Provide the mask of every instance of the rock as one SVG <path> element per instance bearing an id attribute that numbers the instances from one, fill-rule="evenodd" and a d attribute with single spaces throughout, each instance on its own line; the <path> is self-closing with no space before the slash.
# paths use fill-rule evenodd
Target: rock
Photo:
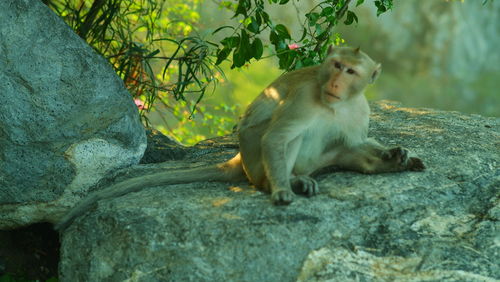
<path id="1" fill-rule="evenodd" d="M 106 60 L 97 54 L 58 17 L 40 1 L 18 0 L 2 0 L 0 4 L 0 197 L 0 228 L 11 228 L 43 221 L 52 221 L 74 204 L 88 188 L 110 171 L 138 163 L 146 147 L 145 133 L 140 121 L 136 107 L 120 79 Z"/>
<path id="2" fill-rule="evenodd" d="M 228 153 L 226 149 L 238 149 L 238 144 L 235 143 L 235 135 L 221 136 L 205 140 L 191 147 L 186 147 L 179 143 L 171 137 L 167 136 L 156 130 L 152 129 L 147 129 L 147 148 L 140 162 L 142 164 L 149 164 L 170 161 L 184 160 L 195 161 L 203 161 L 206 155 L 210 155 L 212 163 L 217 160 L 213 158 L 223 161 L 228 157 Z"/>
<path id="3" fill-rule="evenodd" d="M 246 183 L 196 183 L 150 188 L 114 199 L 100 201 L 96 207 L 79 218 L 61 235 L 60 281 L 359 281 L 497 281 L 500 277 L 499 199 L 500 171 L 498 164 L 500 119 L 425 109 L 404 108 L 396 104 L 380 102 L 372 105 L 373 113 L 370 135 L 389 144 L 398 144 L 413 149 L 426 163 L 427 171 L 366 175 L 343 171 L 317 176 L 322 193 L 312 198 L 299 197 L 289 206 L 272 206 L 268 195 L 257 191 Z M 207 162 L 218 162 L 222 150 L 226 159 L 236 151 L 234 139 L 228 138 L 218 147 L 216 142 L 207 142 L 201 145 L 213 147 L 204 157 Z M 141 166 L 141 170 L 168 169 L 198 165 L 195 158 L 188 160 Z"/>
<path id="4" fill-rule="evenodd" d="M 147 147 L 142 158 L 140 162 L 142 164 L 154 163 L 158 163 L 167 161 L 178 160 L 183 159 L 186 155 L 188 149 L 171 137 L 164 135 L 160 132 L 154 129 L 146 129 L 147 141 Z"/>
<path id="5" fill-rule="evenodd" d="M 397 256 L 377 256 L 373 254 L 373 250 L 356 249 L 352 250 L 341 248 L 322 248 L 309 254 L 305 262 L 297 280 L 298 282 L 309 281 L 421 281 L 475 281 L 479 282 L 488 281 L 495 281 L 492 278 L 461 270 L 445 269 L 429 266 L 428 260 L 428 256 L 411 256 L 407 257 Z M 427 261 L 427 266 L 425 270 L 421 270 L 423 266 Z"/>

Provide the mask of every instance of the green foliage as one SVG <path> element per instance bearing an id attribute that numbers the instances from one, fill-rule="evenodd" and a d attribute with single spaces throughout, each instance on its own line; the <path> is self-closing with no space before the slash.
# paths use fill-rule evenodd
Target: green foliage
<path id="1" fill-rule="evenodd" d="M 392 0 L 376 0 L 374 3 L 377 8 L 377 16 L 378 16 L 383 13 L 391 9 L 393 5 L 392 2 Z"/>
<path id="2" fill-rule="evenodd" d="M 224 103 L 220 103 L 219 105 L 203 105 L 199 103 L 197 105 L 197 115 L 193 116 L 191 112 L 186 110 L 180 102 L 174 109 L 174 114 L 178 117 L 180 117 L 178 126 L 169 130 L 168 131 L 175 136 L 184 136 L 180 141 L 186 144 L 195 144 L 203 140 L 208 136 L 221 136 L 231 133 L 235 124 L 235 118 L 237 115 L 238 104 L 228 105 Z M 160 126 L 159 130 L 165 133 L 166 129 Z M 191 103 L 195 103 L 197 101 L 191 101 Z"/>
<path id="3" fill-rule="evenodd" d="M 155 0 L 47 0 L 46 4 L 64 19 L 82 39 L 86 40 L 95 50 L 109 60 L 119 76 L 123 79 L 127 88 L 140 106 L 141 114 L 147 124 L 147 113 L 159 103 L 171 109 L 177 100 L 186 100 L 186 94 L 200 101 L 208 88 L 216 83 L 215 75 L 219 71 L 211 54 L 216 45 L 196 35 L 195 30 L 199 15 L 195 10 L 200 1 L 196 0 L 169 0 L 168 2 Z"/>
<path id="4" fill-rule="evenodd" d="M 301 24 L 302 34 L 301 38 L 293 38 L 289 27 L 284 24 L 273 21 L 268 12 L 272 6 L 292 5 L 295 0 L 252 0 L 220 1 L 219 6 L 223 9 L 231 11 L 237 24 L 222 25 L 208 34 L 200 27 L 198 9 L 202 0 L 44 0 L 44 2 L 66 21 L 82 39 L 86 40 L 96 51 L 108 59 L 134 98 L 145 123 L 148 124 L 150 114 L 160 108 L 169 110 L 180 120 L 190 120 L 195 112 L 204 108 L 197 106 L 207 92 L 213 89 L 224 74 L 220 66 L 224 61 L 230 61 L 232 68 L 240 68 L 260 59 L 277 56 L 280 69 L 291 70 L 319 63 L 330 44 L 340 44 L 342 40 L 339 34 L 333 32 L 333 27 L 342 22 L 347 25 L 358 23 L 358 16 L 348 7 L 352 0 L 324 0 L 302 15 L 305 21 Z M 375 1 L 378 15 L 392 8 L 392 0 Z M 220 126 L 226 119 L 207 119 Z M 189 131 L 170 128 L 170 131 L 189 135 Z M 185 138 L 179 138 L 183 141 L 198 139 L 195 135 Z M 357 0 L 356 6 L 362 5 L 364 0 Z M 272 50 L 270 55 L 264 55 L 265 50 Z M 190 122 L 184 121 L 181 125 L 186 126 Z M 215 133 L 227 133 L 226 129 Z"/>
<path id="5" fill-rule="evenodd" d="M 288 27 L 283 24 L 274 22 L 268 13 L 264 0 L 239 0 L 233 16 L 241 18 L 239 27 L 235 28 L 232 35 L 223 39 L 217 53 L 217 64 L 219 64 L 233 52 L 232 63 L 232 68 L 239 67 L 251 62 L 253 58 L 257 59 L 262 56 L 260 35 L 265 31 L 269 31 L 269 41 L 274 49 L 274 55 L 278 57 L 280 69 L 289 70 L 297 69 L 302 67 L 316 64 L 322 61 L 324 55 L 329 45 L 338 43 L 339 35 L 333 32 L 333 28 L 345 17 L 344 24 L 349 25 L 359 21 L 357 15 L 349 9 L 350 0 L 329 0 L 321 1 L 305 14 L 305 20 L 302 24 L 302 36 L 298 39 L 292 39 Z M 385 12 L 392 8 L 392 0 L 380 0 L 375 2 L 377 9 L 377 15 Z M 289 0 L 269 0 L 269 5 L 287 5 Z M 364 0 L 358 0 L 356 6 L 363 4 Z"/>

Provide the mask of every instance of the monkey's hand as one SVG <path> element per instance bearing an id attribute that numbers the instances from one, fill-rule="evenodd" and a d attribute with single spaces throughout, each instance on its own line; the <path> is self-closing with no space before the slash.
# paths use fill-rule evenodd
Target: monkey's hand
<path id="1" fill-rule="evenodd" d="M 274 205 L 287 205 L 291 203 L 292 202 L 295 195 L 294 194 L 290 189 L 273 189 L 271 196 L 271 199 Z"/>
<path id="2" fill-rule="evenodd" d="M 290 182 L 293 192 L 297 194 L 302 194 L 309 197 L 318 194 L 319 190 L 319 187 L 317 182 L 312 178 L 308 176 L 304 175 L 300 175 L 293 178 L 292 178 Z"/>
<path id="3" fill-rule="evenodd" d="M 398 169 L 402 170 L 421 171 L 425 169 L 425 166 L 423 162 L 420 158 L 410 156 L 410 152 L 406 149 L 401 147 L 395 147 L 382 153 L 382 159 L 385 161 L 393 162 Z"/>

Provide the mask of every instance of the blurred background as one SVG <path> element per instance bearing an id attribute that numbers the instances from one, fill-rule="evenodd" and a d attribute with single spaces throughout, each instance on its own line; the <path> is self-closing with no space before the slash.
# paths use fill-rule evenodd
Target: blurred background
<path id="1" fill-rule="evenodd" d="M 270 83 L 282 73 L 267 31 L 255 35 L 265 45 L 261 60 L 252 59 L 240 68 L 231 68 L 231 61 L 225 61 L 216 68 L 217 58 L 211 55 L 203 57 L 205 73 L 192 84 L 185 83 L 187 64 L 183 65 L 183 58 L 191 58 L 192 63 L 211 51 L 200 52 L 200 47 L 209 49 L 221 45 L 221 39 L 237 34 L 233 27 L 248 27 L 242 16 L 233 17 L 244 0 L 122 0 L 42 0 L 51 7 L 84 39 L 111 62 L 134 98 L 147 124 L 189 145 L 210 137 L 230 133 L 247 105 Z M 367 89 L 366 94 L 369 100 L 388 99 L 398 101 L 408 107 L 422 107 L 500 117 L 500 1 L 490 0 L 352 0 L 348 8 L 357 15 L 358 21 L 345 26 L 342 19 L 334 28 L 335 42 L 361 48 L 375 60 L 382 63 L 382 74 L 376 82 Z M 265 9 L 274 24 L 284 24 L 292 36 L 285 44 L 291 44 L 301 36 L 306 14 L 318 5 L 331 5 L 345 1 L 299 0 L 265 0 Z M 381 3 L 387 3 L 392 9 L 377 16 Z M 201 93 L 195 84 L 207 86 L 203 99 L 197 104 Z M 177 101 L 179 88 L 186 89 L 185 101 Z M 182 51 L 198 50 L 188 55 Z M 252 0 L 249 5 L 254 6 L 257 0 Z M 217 28 L 227 26 L 215 34 Z M 298 41 L 299 47 L 305 41 Z M 358 7 L 354 4 L 364 2 Z"/>
<path id="2" fill-rule="evenodd" d="M 491 1 L 483 6 L 482 1 L 434 1 L 407 0 L 395 2 L 392 10 L 377 17 L 374 5 L 364 5 L 354 9 L 359 18 L 359 23 L 347 26 L 341 24 L 337 31 L 348 46 L 358 46 L 376 60 L 382 63 L 383 71 L 377 82 L 368 89 L 366 94 L 369 100 L 389 99 L 402 102 L 405 107 L 423 107 L 456 111 L 487 116 L 500 116 L 500 1 Z M 234 117 L 240 115 L 244 109 L 260 91 L 281 74 L 275 56 L 251 64 L 239 70 L 229 68 L 229 64 L 223 64 L 225 75 L 213 93 L 207 93 L 202 103 L 203 112 L 195 114 L 194 119 L 184 124 L 186 131 L 196 132 L 200 135 L 208 137 L 218 132 L 210 131 L 204 124 L 207 115 L 227 116 L 222 122 L 231 124 L 214 124 L 220 133 L 226 132 L 237 122 Z M 201 29 L 209 30 L 231 22 L 232 14 L 220 9 L 216 2 L 204 1 L 199 7 Z M 293 28 L 295 23 L 300 22 L 294 9 L 305 9 L 313 5 L 315 1 L 301 1 L 299 6 L 288 7 L 289 11 L 282 9 L 270 11 L 271 16 Z M 161 112 L 163 119 L 151 115 L 152 125 L 165 132 L 169 131 L 163 126 L 164 118 L 170 115 L 166 112 Z M 298 29 L 289 31 L 296 36 L 300 33 L 299 25 L 295 25 Z M 231 105 L 224 110 L 217 106 L 221 104 Z M 194 143 L 194 139 L 189 140 L 180 138 L 183 142 Z M 170 116 L 168 123 L 175 123 L 174 118 Z M 181 130 L 175 134 L 184 134 Z"/>

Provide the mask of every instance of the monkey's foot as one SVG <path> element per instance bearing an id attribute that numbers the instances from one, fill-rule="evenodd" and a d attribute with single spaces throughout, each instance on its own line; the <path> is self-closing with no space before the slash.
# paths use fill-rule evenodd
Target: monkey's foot
<path id="1" fill-rule="evenodd" d="M 407 149 L 400 147 L 396 147 L 383 152 L 382 159 L 386 161 L 392 161 L 403 170 L 420 171 L 424 170 L 425 166 L 422 160 L 416 157 L 410 157 L 410 153 Z"/>
<path id="2" fill-rule="evenodd" d="M 302 194 L 307 196 L 310 197 L 319 193 L 319 186 L 317 182 L 312 178 L 308 176 L 302 175 L 293 178 L 290 182 L 293 191 L 297 194 Z"/>
<path id="3" fill-rule="evenodd" d="M 407 163 L 407 169 L 413 171 L 422 171 L 426 168 L 423 162 L 420 158 L 414 157 L 410 157 Z"/>
<path id="4" fill-rule="evenodd" d="M 276 190 L 278 191 L 273 191 L 271 195 L 271 199 L 274 205 L 287 205 L 291 203 L 292 202 L 295 195 L 294 194 L 291 190 Z"/>

